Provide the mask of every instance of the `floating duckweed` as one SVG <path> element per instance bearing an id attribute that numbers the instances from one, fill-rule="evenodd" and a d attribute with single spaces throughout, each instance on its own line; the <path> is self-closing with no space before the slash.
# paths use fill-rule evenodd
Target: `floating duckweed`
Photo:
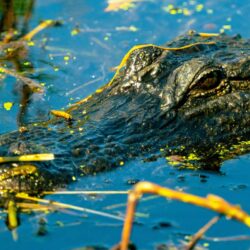
<path id="1" fill-rule="evenodd" d="M 219 154 L 221 159 L 225 159 L 229 154 L 233 154 L 237 151 L 238 153 L 238 151 L 245 152 L 248 148 L 249 144 L 250 146 L 250 141 L 241 141 L 243 142 L 239 142 L 239 144 L 232 145 L 230 149 L 226 149 L 224 146 L 220 145 L 218 145 L 216 152 Z"/>
<path id="2" fill-rule="evenodd" d="M 70 57 L 68 56 L 64 56 L 64 61 L 69 61 Z"/>
<path id="3" fill-rule="evenodd" d="M 231 30 L 231 25 L 223 25 L 223 29 L 226 30 Z"/>
<path id="4" fill-rule="evenodd" d="M 191 170 L 196 170 L 197 168 L 197 166 L 193 164 L 188 163 L 184 163 L 186 164 L 183 164 L 183 168 Z"/>
<path id="5" fill-rule="evenodd" d="M 219 151 L 218 150 L 219 155 L 223 157 L 228 153 L 230 153 L 230 150 L 224 148 L 222 149 Z"/>
<path id="6" fill-rule="evenodd" d="M 79 34 L 80 33 L 80 29 L 78 28 L 76 28 L 71 31 L 71 36 L 74 36 Z"/>
<path id="7" fill-rule="evenodd" d="M 177 14 L 177 10 L 176 9 L 172 9 L 168 12 L 172 15 L 173 15 Z"/>
<path id="8" fill-rule="evenodd" d="M 35 166 L 31 165 L 24 165 L 20 166 L 10 169 L 5 172 L 0 174 L 0 181 L 6 180 L 7 179 L 12 178 L 19 175 L 24 176 L 35 173 L 37 170 L 37 168 Z"/>
<path id="9" fill-rule="evenodd" d="M 25 66 L 28 66 L 32 64 L 28 61 L 26 61 L 22 64 Z"/>
<path id="10" fill-rule="evenodd" d="M 191 12 L 186 8 L 184 8 L 183 11 L 183 15 L 187 16 L 191 15 Z"/>
<path id="11" fill-rule="evenodd" d="M 174 5 L 173 4 L 169 4 L 166 8 L 167 11 L 168 9 L 168 11 L 174 8 Z"/>
<path id="12" fill-rule="evenodd" d="M 7 111 L 11 110 L 12 106 L 13 108 L 13 103 L 11 102 L 5 102 L 3 105 L 4 109 L 8 110 Z"/>
<path id="13" fill-rule="evenodd" d="M 59 67 L 56 67 L 55 65 L 54 70 L 55 72 L 59 71 Z"/>
<path id="14" fill-rule="evenodd" d="M 194 153 L 190 153 L 187 157 L 187 160 L 200 160 L 200 158 L 196 155 Z"/>
<path id="15" fill-rule="evenodd" d="M 136 2 L 136 0 L 119 1 L 110 0 L 106 1 L 108 2 L 108 6 L 105 8 L 105 12 L 115 11 L 124 10 L 126 11 L 130 9 L 130 8 L 134 8 L 135 6 L 136 5 L 132 2 Z"/>
<path id="16" fill-rule="evenodd" d="M 120 161 L 120 166 L 123 166 L 124 165 L 124 161 Z"/>
<path id="17" fill-rule="evenodd" d="M 31 47 L 34 46 L 35 46 L 35 42 L 34 41 L 30 41 L 26 44 Z"/>
<path id="18" fill-rule="evenodd" d="M 199 12 L 203 10 L 204 6 L 203 4 L 198 4 L 196 7 L 196 11 Z"/>
<path id="19" fill-rule="evenodd" d="M 242 145 L 250 145 L 250 141 L 243 141 L 239 143 Z"/>
<path id="20" fill-rule="evenodd" d="M 134 8 L 135 6 L 135 4 L 131 3 L 124 3 L 124 4 L 120 6 L 120 9 L 127 11 L 128 10 L 131 8 Z"/>
<path id="21" fill-rule="evenodd" d="M 76 177 L 74 176 L 72 176 L 72 180 L 75 181 L 76 181 Z"/>
<path id="22" fill-rule="evenodd" d="M 166 157 L 166 160 L 168 160 L 168 164 L 172 165 L 173 166 L 179 165 L 181 163 L 177 161 L 169 161 L 169 157 Z"/>

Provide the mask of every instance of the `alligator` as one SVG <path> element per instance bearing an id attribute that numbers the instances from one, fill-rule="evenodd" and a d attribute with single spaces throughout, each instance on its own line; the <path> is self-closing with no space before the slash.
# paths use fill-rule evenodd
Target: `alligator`
<path id="1" fill-rule="evenodd" d="M 51 153 L 55 156 L 55 160 L 28 163 L 20 162 L 4 163 L 0 164 L 1 190 L 22 191 L 31 193 L 63 187 L 78 177 L 112 169 L 136 158 L 146 161 L 156 159 L 160 157 L 168 157 L 169 161 L 177 161 L 179 165 L 204 169 L 219 170 L 221 163 L 226 160 L 250 151 L 250 115 L 250 40 L 243 39 L 239 35 L 231 37 L 226 35 L 211 35 L 196 33 L 190 33 L 178 37 L 162 47 L 151 44 L 136 46 L 126 55 L 119 66 L 115 75 L 110 82 L 88 97 L 66 109 L 65 118 L 61 117 L 52 118 L 47 121 L 27 125 L 25 129 L 1 135 L 0 140 L 0 156 L 14 156 L 30 154 Z M 31 165 L 35 167 L 35 172 L 22 174 L 11 174 L 14 170 L 24 165 Z"/>

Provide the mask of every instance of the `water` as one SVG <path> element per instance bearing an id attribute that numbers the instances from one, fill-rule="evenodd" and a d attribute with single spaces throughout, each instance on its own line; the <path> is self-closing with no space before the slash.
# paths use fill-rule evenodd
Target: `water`
<path id="1" fill-rule="evenodd" d="M 26 114 L 26 121 L 34 121 L 48 119 L 48 113 L 50 109 L 59 109 L 87 96 L 99 87 L 108 82 L 114 73 L 109 70 L 118 64 L 125 53 L 135 44 L 150 43 L 161 45 L 167 41 L 191 29 L 204 32 L 220 32 L 223 28 L 226 33 L 231 35 L 239 33 L 246 38 L 250 38 L 249 19 L 250 4 L 248 0 L 236 1 L 142 1 L 128 11 L 104 12 L 108 2 L 95 0 L 91 1 L 76 0 L 72 1 L 58 0 L 37 0 L 29 24 L 29 28 L 35 27 L 40 20 L 48 19 L 61 20 L 62 26 L 49 28 L 37 35 L 34 40 L 35 46 L 29 47 L 29 54 L 21 61 L 34 67 L 29 75 L 45 85 L 45 93 L 33 95 Z M 135 160 L 112 172 L 84 178 L 69 186 L 69 190 L 126 190 L 132 187 L 128 183 L 130 179 L 151 181 L 167 187 L 183 189 L 188 192 L 204 196 L 211 192 L 221 196 L 233 203 L 240 204 L 246 211 L 250 211 L 250 206 L 248 201 L 250 175 L 249 170 L 250 156 L 246 155 L 224 162 L 221 170 L 221 174 L 209 172 L 179 171 L 170 166 L 162 159 L 152 163 L 144 163 Z M 89 245 L 97 245 L 110 247 L 119 241 L 122 227 L 122 222 L 95 215 L 88 215 L 82 216 L 71 214 L 59 213 L 31 215 L 21 215 L 21 226 L 17 229 L 18 240 L 14 241 L 11 234 L 6 227 L 3 214 L 0 226 L 1 249 L 74 249 Z M 159 243 L 173 243 L 177 244 L 184 239 L 184 235 L 194 233 L 215 214 L 207 210 L 176 202 L 171 202 L 159 197 L 152 200 L 140 202 L 138 210 L 143 216 L 136 219 L 143 224 L 134 226 L 132 241 L 141 249 L 151 249 Z M 20 86 L 13 77 L 8 76 L 0 84 L 0 132 L 4 133 L 17 129 L 20 95 Z M 109 206 L 126 202 L 126 195 L 101 196 L 93 197 L 78 195 L 74 196 L 52 195 L 46 198 L 93 209 L 118 214 L 125 212 L 125 206 L 107 210 Z M 249 229 L 243 225 L 239 223 L 223 219 L 208 232 L 207 236 L 217 237 L 232 236 L 243 234 L 249 234 Z M 250 241 L 231 241 L 218 243 L 206 240 L 200 243 L 209 243 L 209 249 L 250 249 Z M 37 236 L 38 222 L 41 217 L 46 219 L 48 233 L 44 236 Z M 160 222 L 170 223 L 172 227 L 154 229 Z M 8 101 L 15 105 L 8 111 L 2 105 Z M 175 10 L 180 13 L 175 14 Z"/>

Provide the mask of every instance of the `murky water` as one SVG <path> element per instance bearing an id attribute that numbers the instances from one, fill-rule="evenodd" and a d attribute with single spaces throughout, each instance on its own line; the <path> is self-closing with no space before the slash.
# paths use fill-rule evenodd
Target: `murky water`
<path id="1" fill-rule="evenodd" d="M 110 80 L 113 74 L 111 68 L 118 65 L 124 54 L 135 44 L 150 43 L 161 45 L 172 38 L 191 29 L 206 32 L 220 32 L 224 31 L 228 34 L 240 34 L 246 38 L 250 38 L 249 21 L 250 4 L 248 0 L 216 1 L 144 1 L 136 3 L 134 7 L 126 11 L 104 12 L 108 2 L 95 0 L 91 1 L 77 0 L 72 1 L 58 0 L 37 0 L 34 6 L 32 15 L 28 23 L 29 29 L 35 27 L 41 20 L 48 19 L 60 20 L 61 26 L 48 28 L 37 35 L 28 49 L 28 54 L 18 62 L 29 71 L 29 76 L 44 85 L 44 94 L 34 94 L 29 102 L 25 116 L 25 122 L 29 122 L 48 119 L 49 109 L 60 109 L 86 96 Z M 179 188 L 195 194 L 204 195 L 211 193 L 220 195 L 233 203 L 240 204 L 246 211 L 250 211 L 249 196 L 249 184 L 250 174 L 249 170 L 250 156 L 246 155 L 224 162 L 221 174 L 208 172 L 179 171 L 170 166 L 162 159 L 154 163 L 131 162 L 112 172 L 84 178 L 68 187 L 72 190 L 125 190 L 132 187 L 127 183 L 131 179 L 152 181 L 171 188 Z M 88 215 L 82 217 L 72 214 L 52 213 L 43 215 L 21 215 L 22 225 L 17 229 L 18 240 L 14 241 L 4 222 L 4 215 L 0 223 L 1 249 L 74 249 L 89 245 L 97 245 L 110 247 L 119 241 L 122 227 L 122 222 L 98 216 Z M 143 224 L 134 226 L 132 239 L 140 249 L 151 249 L 159 243 L 180 243 L 186 234 L 193 234 L 214 215 L 209 211 L 176 202 L 171 202 L 161 198 L 141 202 L 138 209 L 140 216 L 136 219 Z M 7 76 L 0 83 L 0 132 L 4 133 L 17 129 L 21 96 L 20 84 L 15 78 Z M 73 196 L 54 195 L 47 198 L 63 202 L 116 214 L 125 213 L 125 205 L 108 210 L 109 206 L 126 202 L 126 195 L 120 195 L 90 197 L 81 195 Z M 206 234 L 211 237 L 219 237 L 249 234 L 249 229 L 238 223 L 223 219 Z M 213 242 L 207 239 L 201 242 L 210 249 L 249 249 L 250 241 Z M 41 217 L 46 219 L 48 233 L 44 236 L 37 236 L 38 222 Z M 156 229 L 160 222 L 170 223 L 169 227 Z M 11 110 L 6 110 L 4 103 L 13 103 Z M 22 21 L 20 16 L 19 26 Z"/>

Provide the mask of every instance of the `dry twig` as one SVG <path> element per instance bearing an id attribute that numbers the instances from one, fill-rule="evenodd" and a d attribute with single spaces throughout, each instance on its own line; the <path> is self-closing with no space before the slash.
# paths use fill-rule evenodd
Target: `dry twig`
<path id="1" fill-rule="evenodd" d="M 135 185 L 133 190 L 130 193 L 128 197 L 128 201 L 125 221 L 124 224 L 120 246 L 120 250 L 127 250 L 129 242 L 132 229 L 132 225 L 134 220 L 135 211 L 137 203 L 142 195 L 146 193 L 152 194 L 156 194 L 167 198 L 181 201 L 187 203 L 206 208 L 228 217 L 239 221 L 250 227 L 250 216 L 245 212 L 238 206 L 233 205 L 229 203 L 220 197 L 210 194 L 205 198 L 190 194 L 174 190 L 167 188 L 148 182 L 140 182 Z"/>

